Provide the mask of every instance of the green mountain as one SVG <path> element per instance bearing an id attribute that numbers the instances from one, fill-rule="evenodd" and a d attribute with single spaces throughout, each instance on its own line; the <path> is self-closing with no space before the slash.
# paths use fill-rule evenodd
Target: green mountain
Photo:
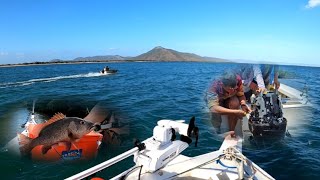
<path id="1" fill-rule="evenodd" d="M 131 58 L 129 57 L 125 57 L 117 55 L 106 55 L 104 56 L 100 56 L 84 57 L 79 57 L 74 59 L 74 61 L 102 61 L 106 60 L 106 61 L 110 60 L 108 61 L 113 60 L 111 61 L 116 60 L 123 60 Z"/>
<path id="2" fill-rule="evenodd" d="M 136 60 L 155 61 L 186 61 L 205 62 L 230 62 L 232 61 L 216 58 L 208 57 L 204 57 L 191 53 L 179 52 L 171 49 L 167 49 L 160 46 L 158 46 L 147 52 L 135 57 L 134 57 L 129 60 Z"/>

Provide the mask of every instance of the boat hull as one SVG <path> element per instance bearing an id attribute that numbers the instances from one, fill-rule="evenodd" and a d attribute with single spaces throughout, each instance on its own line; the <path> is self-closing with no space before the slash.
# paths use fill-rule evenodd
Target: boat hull
<path id="1" fill-rule="evenodd" d="M 118 70 L 109 70 L 107 71 L 103 71 L 105 72 L 100 71 L 100 74 L 103 75 L 114 74 L 118 72 Z"/>
<path id="2" fill-rule="evenodd" d="M 278 92 L 281 97 L 282 102 L 283 116 L 285 120 L 276 127 L 269 124 L 260 124 L 249 121 L 250 117 L 250 114 L 245 115 L 242 120 L 238 120 L 235 130 L 236 134 L 242 137 L 247 136 L 251 136 L 253 135 L 257 137 L 262 137 L 262 135 L 265 137 L 281 137 L 286 134 L 287 130 L 288 121 L 295 121 L 294 117 L 290 114 L 299 112 L 299 108 L 311 107 L 312 105 L 305 96 L 301 96 L 303 93 L 295 89 L 284 84 L 281 84 L 280 88 Z M 229 126 L 228 119 L 226 115 L 221 115 L 221 119 L 217 124 L 217 117 L 211 113 L 210 120 L 214 127 L 222 134 L 229 131 Z"/>
<path id="3" fill-rule="evenodd" d="M 239 137 L 235 138 L 231 138 L 229 134 L 225 139 L 219 150 L 193 157 L 183 156 L 185 155 L 179 155 L 173 160 L 164 167 L 160 169 L 153 173 L 145 172 L 142 166 L 141 173 L 140 172 L 140 168 L 137 166 L 133 167 L 111 179 L 114 180 L 119 180 L 126 176 L 125 180 L 126 179 L 150 179 L 154 180 L 173 179 L 210 179 L 214 180 L 227 179 L 234 180 L 239 179 L 238 167 L 238 162 L 224 157 L 226 150 L 231 147 L 238 149 L 240 154 L 242 146 L 242 141 L 243 139 Z M 275 179 L 266 172 L 259 167 L 254 163 L 248 159 L 246 159 L 246 162 L 243 167 L 245 173 L 244 178 L 247 179 L 250 175 L 254 179 Z"/>

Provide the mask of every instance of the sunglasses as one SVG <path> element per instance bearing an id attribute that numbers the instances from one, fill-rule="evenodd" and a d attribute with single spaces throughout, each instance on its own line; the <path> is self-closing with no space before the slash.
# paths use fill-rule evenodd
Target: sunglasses
<path id="1" fill-rule="evenodd" d="M 222 86 L 225 91 L 229 93 L 235 92 L 238 87 L 237 86 L 233 87 L 235 88 L 229 87 Z"/>

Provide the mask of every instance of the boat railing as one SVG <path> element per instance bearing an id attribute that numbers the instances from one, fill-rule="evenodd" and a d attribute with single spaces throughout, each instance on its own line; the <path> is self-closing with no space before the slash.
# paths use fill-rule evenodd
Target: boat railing
<path id="1" fill-rule="evenodd" d="M 140 148 L 136 147 L 132 149 L 115 157 L 108 160 L 95 166 L 88 169 L 70 177 L 65 180 L 75 180 L 82 179 L 88 177 L 93 174 L 111 166 L 133 155 L 139 151 L 139 149 Z"/>

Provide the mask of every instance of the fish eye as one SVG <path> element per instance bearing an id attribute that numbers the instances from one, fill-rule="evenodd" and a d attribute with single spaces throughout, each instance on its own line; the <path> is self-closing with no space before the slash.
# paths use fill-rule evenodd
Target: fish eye
<path id="1" fill-rule="evenodd" d="M 84 121 L 80 121 L 80 125 L 81 123 L 82 125 L 86 123 Z"/>

